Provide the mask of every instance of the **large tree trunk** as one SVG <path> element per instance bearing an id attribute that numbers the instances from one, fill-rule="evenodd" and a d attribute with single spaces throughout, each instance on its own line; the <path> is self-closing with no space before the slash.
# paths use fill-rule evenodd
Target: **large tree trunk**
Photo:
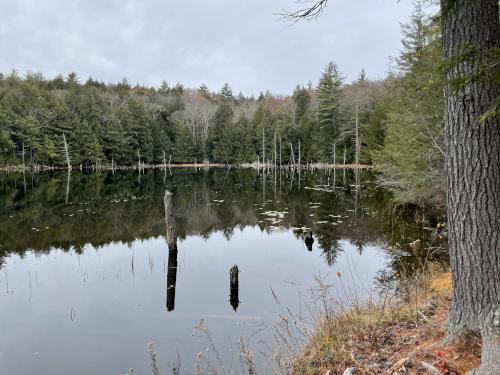
<path id="1" fill-rule="evenodd" d="M 463 338 L 470 334 L 481 335 L 483 343 L 482 365 L 475 374 L 500 374 L 499 316 L 500 312 L 500 125 L 498 116 L 493 114 L 484 118 L 485 113 L 492 108 L 500 93 L 499 85 L 491 75 L 480 74 L 498 68 L 488 56 L 494 49 L 499 47 L 499 15 L 498 0 L 441 0 L 443 23 L 443 50 L 449 83 L 446 89 L 445 116 L 447 151 L 446 158 L 449 243 L 454 292 L 452 305 L 446 327 L 450 338 Z"/>

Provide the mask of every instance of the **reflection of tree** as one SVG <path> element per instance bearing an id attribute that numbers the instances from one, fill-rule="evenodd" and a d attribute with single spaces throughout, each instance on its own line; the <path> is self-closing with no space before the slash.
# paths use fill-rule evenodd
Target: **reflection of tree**
<path id="1" fill-rule="evenodd" d="M 333 240 L 328 243 L 324 243 L 321 247 L 323 251 L 323 254 L 322 254 L 324 258 L 326 263 L 330 266 L 332 266 L 335 262 L 338 255 L 342 250 L 342 247 L 338 241 L 334 240 Z"/>
<path id="2" fill-rule="evenodd" d="M 339 186 L 334 193 L 307 188 L 330 188 L 327 173 L 302 173 L 301 190 L 296 189 L 297 175 L 292 182 L 292 174 L 283 174 L 284 182 L 276 200 L 262 201 L 263 178 L 251 169 L 216 169 L 208 171 L 173 170 L 172 176 L 167 177 L 165 186 L 162 171 L 145 171 L 139 184 L 135 171 L 102 172 L 91 174 L 72 172 L 71 177 L 71 193 L 66 204 L 67 173 L 50 172 L 32 175 L 25 194 L 22 174 L 1 175 L 0 183 L 0 266 L 2 254 L 16 253 L 21 255 L 29 249 L 43 253 L 54 247 L 82 251 L 86 244 L 98 247 L 118 241 L 130 244 L 137 239 L 145 239 L 166 235 L 161 202 L 166 188 L 173 192 L 174 216 L 176 238 L 183 239 L 190 235 L 199 235 L 207 239 L 213 232 L 221 232 L 229 240 L 235 230 L 250 226 L 271 232 L 271 225 L 289 228 L 307 227 L 311 229 L 329 264 L 333 264 L 340 248 L 339 243 L 341 239 L 349 240 L 360 249 L 368 244 L 388 242 L 393 245 L 399 243 L 402 249 L 416 237 L 425 242 L 429 237 L 429 232 L 416 225 L 412 211 L 394 211 L 389 195 L 372 184 L 372 177 L 364 171 L 360 176 L 363 194 L 355 195 L 355 180 L 352 173 L 346 172 L 346 187 Z M 287 212 L 277 225 L 266 220 L 262 213 L 268 211 Z M 299 241 L 304 241 L 304 230 L 294 232 Z M 273 179 L 267 179 L 268 184 L 274 184 Z"/>
<path id="3" fill-rule="evenodd" d="M 230 270 L 230 304 L 233 308 L 236 312 L 240 302 L 239 299 L 239 270 L 238 268 L 235 264 Z"/>
<path id="4" fill-rule="evenodd" d="M 175 297 L 176 285 L 177 267 L 178 269 L 177 257 L 178 253 L 176 248 L 174 252 L 169 250 L 168 258 L 167 279 L 167 289 L 166 306 L 168 311 L 173 311 L 175 307 Z"/>
<path id="5" fill-rule="evenodd" d="M 224 238 L 229 242 L 234 233 L 234 228 L 233 228 L 227 227 L 229 228 L 225 228 L 222 230 Z"/>
<path id="6" fill-rule="evenodd" d="M 175 307 L 175 290 L 177 282 L 177 248 L 173 251 L 168 250 L 168 257 L 167 280 L 167 311 L 173 311 Z"/>
<path id="7" fill-rule="evenodd" d="M 357 249 L 359 254 L 362 255 L 365 244 L 365 242 L 361 239 L 356 239 L 352 242 L 356 249 Z"/>
<path id="8" fill-rule="evenodd" d="M 304 241 L 305 244 L 308 250 L 308 251 L 312 251 L 312 247 L 314 242 L 314 238 L 312 232 L 313 231 L 309 231 L 309 234 L 306 235 Z"/>

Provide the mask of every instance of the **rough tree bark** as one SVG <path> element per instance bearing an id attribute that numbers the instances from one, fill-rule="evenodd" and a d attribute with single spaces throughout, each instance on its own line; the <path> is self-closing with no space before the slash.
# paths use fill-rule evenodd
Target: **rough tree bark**
<path id="1" fill-rule="evenodd" d="M 499 62 L 489 57 L 494 51 L 497 57 L 500 46 L 499 0 L 441 0 L 443 52 L 449 84 L 445 89 L 445 124 L 447 183 L 447 201 L 450 257 L 453 285 L 453 300 L 447 323 L 447 330 L 450 338 L 461 338 L 470 334 L 481 335 L 483 344 L 481 366 L 472 373 L 479 375 L 500 374 L 500 121 L 496 110 L 484 119 L 484 115 L 498 104 L 500 89 L 498 78 Z M 320 16 L 330 0 L 315 0 L 311 6 L 284 15 L 288 20 L 311 19 Z"/>
<path id="2" fill-rule="evenodd" d="M 492 50 L 499 47 L 499 9 L 497 0 L 441 0 L 443 35 L 443 47 L 448 85 L 445 90 L 445 128 L 447 147 L 446 159 L 447 177 L 447 200 L 450 256 L 453 285 L 453 300 L 447 323 L 447 329 L 450 339 L 464 338 L 471 334 L 481 336 L 483 344 L 481 366 L 473 374 L 500 374 L 500 241 L 500 125 L 498 116 L 492 115 L 482 122 L 481 117 L 491 109 L 499 97 L 500 87 L 493 77 L 481 73 L 496 68 L 488 57 Z"/>

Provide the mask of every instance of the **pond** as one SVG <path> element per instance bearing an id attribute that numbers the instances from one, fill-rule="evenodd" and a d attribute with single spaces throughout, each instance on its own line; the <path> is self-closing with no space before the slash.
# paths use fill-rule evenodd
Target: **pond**
<path id="1" fill-rule="evenodd" d="M 156 362 L 162 374 L 170 373 L 171 363 L 181 362 L 182 373 L 193 373 L 201 352 L 216 368 L 221 362 L 227 373 L 240 373 L 237 339 L 241 336 L 254 352 L 262 373 L 268 373 L 275 340 L 274 325 L 280 315 L 306 308 L 319 279 L 330 285 L 337 300 L 349 304 L 349 298 L 364 298 L 373 293 L 374 280 L 383 273 L 385 280 L 396 274 L 402 265 L 412 263 L 419 256 L 391 250 L 396 247 L 405 250 L 413 239 L 429 237 L 430 232 L 410 215 L 393 215 L 390 194 L 374 186 L 372 172 L 333 171 L 267 172 L 250 169 L 174 169 L 160 170 L 83 173 L 50 172 L 34 174 L 1 174 L 0 183 L 0 374 L 124 374 L 132 367 L 137 374 L 152 373 L 151 349 L 156 353 Z M 238 266 L 238 283 L 230 283 L 230 268 Z M 194 328 L 201 321 L 204 329 Z"/>

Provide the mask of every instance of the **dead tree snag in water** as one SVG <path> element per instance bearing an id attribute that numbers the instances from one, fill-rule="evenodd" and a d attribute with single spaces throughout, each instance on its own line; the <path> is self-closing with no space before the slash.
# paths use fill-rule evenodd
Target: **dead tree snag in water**
<path id="1" fill-rule="evenodd" d="M 165 191 L 164 199 L 166 234 L 166 238 L 169 252 L 168 253 L 167 285 L 167 291 L 166 303 L 167 311 L 173 311 L 175 307 L 176 276 L 178 263 L 177 262 L 177 239 L 175 235 L 175 225 L 173 211 L 173 194 L 169 191 Z"/>

